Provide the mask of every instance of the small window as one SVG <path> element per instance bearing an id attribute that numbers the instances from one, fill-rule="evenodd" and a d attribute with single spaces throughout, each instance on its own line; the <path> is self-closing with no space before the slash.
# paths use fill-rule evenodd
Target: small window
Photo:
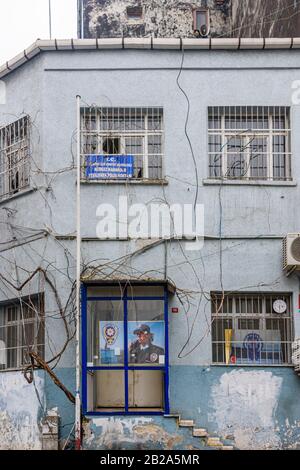
<path id="1" fill-rule="evenodd" d="M 30 357 L 28 353 L 32 350 L 44 359 L 44 310 L 43 295 L 36 296 L 22 299 L 6 305 L 0 306 L 0 370 L 19 369 L 30 363 Z"/>
<path id="2" fill-rule="evenodd" d="M 127 179 L 143 179 L 158 180 L 162 179 L 163 141 L 163 110 L 159 108 L 83 108 L 82 113 L 81 147 L 82 169 L 82 180 L 91 180 L 112 179 L 116 180 Z"/>
<path id="3" fill-rule="evenodd" d="M 215 179 L 263 180 L 280 181 L 291 180 L 290 123 L 290 108 L 286 107 L 210 107 L 208 113 L 209 177 Z"/>
<path id="4" fill-rule="evenodd" d="M 29 184 L 29 157 L 30 153 L 29 144 L 29 117 L 26 116 L 5 127 L 0 128 L 0 200 L 11 196 L 26 188 Z"/>
<path id="5" fill-rule="evenodd" d="M 257 366 L 264 365 L 291 365 L 292 328 L 292 313 L 291 308 L 292 300 L 289 294 L 246 294 L 232 295 L 212 293 L 212 352 L 214 364 L 225 365 Z M 277 305 L 280 300 L 281 313 L 278 313 Z"/>
<path id="6" fill-rule="evenodd" d="M 210 19 L 209 10 L 207 9 L 197 9 L 195 10 L 194 11 L 194 29 L 195 35 L 201 36 L 204 37 L 208 36 L 210 28 Z"/>
<path id="7" fill-rule="evenodd" d="M 143 14 L 143 10 L 142 6 L 130 6 L 126 8 L 127 17 L 128 19 L 133 20 L 139 20 L 142 18 Z"/>

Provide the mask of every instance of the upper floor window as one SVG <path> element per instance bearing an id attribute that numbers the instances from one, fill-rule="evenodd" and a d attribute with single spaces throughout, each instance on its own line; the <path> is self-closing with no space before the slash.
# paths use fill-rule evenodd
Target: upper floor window
<path id="1" fill-rule="evenodd" d="M 4 305 L 0 306 L 0 370 L 18 369 L 29 364 L 30 360 L 29 352 L 33 351 L 44 359 L 44 308 L 43 295 L 37 295 L 27 298 L 22 298 Z"/>
<path id="2" fill-rule="evenodd" d="M 210 107 L 208 111 L 208 134 L 209 156 L 209 178 L 256 180 L 292 180 L 291 168 L 290 117 L 290 108 L 286 107 Z"/>
<path id="3" fill-rule="evenodd" d="M 30 152 L 29 145 L 29 116 L 25 116 L 11 124 L 0 128 L 0 200 L 15 194 L 24 189 L 29 185 L 29 172 L 30 166 L 29 156 Z"/>
<path id="4" fill-rule="evenodd" d="M 142 179 L 158 180 L 162 178 L 163 140 L 163 112 L 161 108 L 83 108 L 81 115 L 81 142 L 82 180 L 109 180 Z"/>
<path id="5" fill-rule="evenodd" d="M 269 365 L 291 365 L 292 329 L 292 297 L 287 294 L 233 294 L 212 293 L 212 347 L 213 363 L 217 364 L 250 366 Z"/>

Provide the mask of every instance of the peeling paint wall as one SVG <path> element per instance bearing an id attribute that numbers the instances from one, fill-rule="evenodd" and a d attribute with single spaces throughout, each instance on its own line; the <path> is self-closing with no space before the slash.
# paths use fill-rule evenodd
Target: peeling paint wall
<path id="1" fill-rule="evenodd" d="M 215 36 L 223 34 L 230 26 L 230 0 L 217 1 L 213 0 L 187 0 L 180 2 L 177 0 L 153 0 L 149 1 L 143 0 L 83 0 L 83 37 L 87 38 L 102 37 L 145 37 L 149 36 L 158 37 L 194 37 L 193 32 L 193 9 L 199 7 L 210 8 L 210 35 Z M 126 8 L 132 6 L 139 5 L 143 7 L 143 15 L 141 19 L 133 20 L 127 18 Z"/>
<path id="2" fill-rule="evenodd" d="M 84 427 L 84 447 L 93 449 L 97 448 L 106 449 L 128 449 L 130 448 L 138 450 L 149 449 L 162 449 L 169 450 L 181 448 L 185 448 L 188 444 L 180 433 L 175 423 L 170 422 L 168 423 L 166 419 L 158 417 L 151 418 L 147 417 L 125 418 L 110 417 L 106 418 L 97 418 L 87 421 Z"/>
<path id="3" fill-rule="evenodd" d="M 300 33 L 300 0 L 280 0 L 188 0 L 184 1 L 172 0 L 153 0 L 149 1 L 143 0 L 83 0 L 83 26 L 79 25 L 79 31 L 83 30 L 83 37 L 89 38 L 98 37 L 144 37 L 148 36 L 161 37 L 193 37 L 193 8 L 208 7 L 210 11 L 210 36 L 215 37 L 298 37 Z M 144 13 L 140 20 L 128 20 L 126 13 L 126 6 L 142 5 Z"/>
<path id="4" fill-rule="evenodd" d="M 41 449 L 41 435 L 40 416 L 41 408 L 38 396 L 43 400 L 44 386 L 44 380 L 36 374 L 35 381 L 35 388 L 33 384 L 29 385 L 25 380 L 22 372 L 8 372 L 10 373 L 0 374 L 0 450 L 37 450 Z"/>
<path id="5" fill-rule="evenodd" d="M 269 448 L 275 449 L 280 447 L 280 439 L 276 432 L 275 414 L 280 394 L 282 382 L 282 378 L 274 376 L 271 372 L 254 370 L 254 371 L 234 370 L 222 375 L 219 381 L 212 387 L 211 398 L 214 410 L 214 418 L 218 428 L 218 433 L 227 437 L 232 433 L 236 446 L 240 449 L 256 449 Z"/>

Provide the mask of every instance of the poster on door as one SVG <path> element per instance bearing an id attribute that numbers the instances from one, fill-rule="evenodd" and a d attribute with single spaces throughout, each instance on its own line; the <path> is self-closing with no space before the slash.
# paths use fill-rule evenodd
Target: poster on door
<path id="1" fill-rule="evenodd" d="M 165 329 L 165 325 L 164 321 L 144 321 L 146 322 L 128 321 L 128 344 L 129 350 L 128 355 L 130 364 L 149 365 L 165 365 L 165 338 L 164 333 Z"/>
<path id="2" fill-rule="evenodd" d="M 99 331 L 100 361 L 101 365 L 124 364 L 124 326 L 123 321 L 99 321 Z"/>

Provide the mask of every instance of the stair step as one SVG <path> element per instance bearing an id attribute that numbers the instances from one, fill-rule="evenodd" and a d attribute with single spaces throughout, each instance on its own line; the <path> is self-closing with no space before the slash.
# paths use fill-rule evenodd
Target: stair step
<path id="1" fill-rule="evenodd" d="M 233 451 L 234 449 L 234 447 L 232 446 L 222 446 L 221 450 L 228 451 Z"/>
<path id="2" fill-rule="evenodd" d="M 203 429 L 197 428 L 193 430 L 193 436 L 196 437 L 204 438 L 208 436 L 208 434 L 206 430 L 207 429 Z"/>
<path id="3" fill-rule="evenodd" d="M 171 418 L 175 419 L 173 418 L 179 419 L 180 417 L 180 415 L 178 414 L 167 414 L 169 415 L 164 415 L 164 418 L 171 419 Z"/>
<path id="4" fill-rule="evenodd" d="M 223 443 L 221 442 L 219 438 L 215 438 L 209 437 L 207 440 L 206 444 L 211 447 L 223 447 Z"/>
<path id="5" fill-rule="evenodd" d="M 179 426 L 182 427 L 193 427 L 194 425 L 194 421 L 192 420 L 179 420 Z"/>

